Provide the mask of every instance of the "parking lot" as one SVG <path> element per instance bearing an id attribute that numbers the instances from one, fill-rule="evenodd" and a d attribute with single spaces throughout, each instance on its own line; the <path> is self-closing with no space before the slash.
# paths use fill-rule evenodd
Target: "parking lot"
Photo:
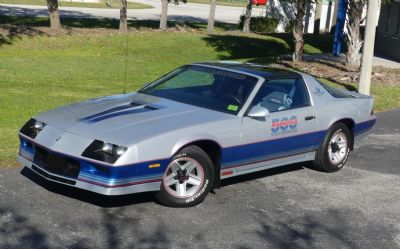
<path id="1" fill-rule="evenodd" d="M 19 168 L 0 170 L 0 248 L 179 248 L 364 248 L 400 248 L 400 129 L 398 125 L 400 118 L 400 111 L 391 111 L 378 114 L 378 121 L 374 131 L 357 146 L 345 168 L 339 172 L 331 174 L 315 171 L 307 164 L 292 165 L 224 181 L 222 187 L 211 193 L 201 205 L 187 209 L 178 209 L 168 208 L 158 204 L 151 194 L 132 195 L 120 197 L 105 197 L 45 182 L 25 170 Z"/>

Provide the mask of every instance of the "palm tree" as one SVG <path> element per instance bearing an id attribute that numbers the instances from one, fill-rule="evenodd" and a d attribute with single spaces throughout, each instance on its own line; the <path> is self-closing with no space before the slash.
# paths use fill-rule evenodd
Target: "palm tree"
<path id="1" fill-rule="evenodd" d="M 58 4 L 58 0 L 47 0 L 47 5 L 49 13 L 50 19 L 50 27 L 53 29 L 60 29 L 62 28 L 59 15 Z"/>
<path id="2" fill-rule="evenodd" d="M 166 30 L 167 28 L 168 11 L 168 6 L 169 0 L 161 0 L 162 4 L 162 9 L 160 19 L 160 29 L 162 30 Z"/>
<path id="3" fill-rule="evenodd" d="M 210 9 L 208 22 L 208 26 L 207 31 L 208 33 L 212 33 L 214 29 L 215 18 L 216 6 L 216 0 L 210 0 Z"/>
<path id="4" fill-rule="evenodd" d="M 171 1 L 172 2 L 176 5 L 178 5 L 180 2 L 185 3 L 188 1 L 186 0 L 161 0 L 162 4 L 162 9 L 160 19 L 160 28 L 161 30 L 165 30 L 167 29 L 168 9 L 168 5 Z"/>
<path id="5" fill-rule="evenodd" d="M 347 46 L 346 59 L 346 65 L 347 69 L 352 71 L 360 69 L 361 57 L 361 51 L 363 42 L 360 31 L 360 25 L 362 21 L 362 16 L 364 7 L 367 1 L 365 0 L 350 0 L 348 8 L 348 17 L 346 39 Z"/>
<path id="6" fill-rule="evenodd" d="M 127 32 L 128 31 L 127 14 L 127 0 L 121 0 L 120 17 L 120 21 L 119 30 L 123 32 Z"/>
<path id="7" fill-rule="evenodd" d="M 250 0 L 248 0 L 248 3 L 246 9 L 244 21 L 243 26 L 243 30 L 241 31 L 246 32 L 250 32 L 251 12 L 252 14 L 252 1 Z"/>
<path id="8" fill-rule="evenodd" d="M 295 46 L 295 51 L 293 55 L 293 61 L 298 62 L 303 60 L 304 39 L 303 37 L 304 29 L 304 25 L 303 23 L 305 15 L 305 11 L 307 2 L 307 0 L 299 0 L 297 1 L 296 2 L 296 6 L 297 12 L 295 16 L 294 24 L 292 32 L 293 34 Z"/>

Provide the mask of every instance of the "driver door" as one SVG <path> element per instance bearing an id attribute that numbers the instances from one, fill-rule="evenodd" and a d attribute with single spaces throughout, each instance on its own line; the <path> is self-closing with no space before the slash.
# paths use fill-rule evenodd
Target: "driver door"
<path id="1" fill-rule="evenodd" d="M 308 153 L 315 149 L 317 135 L 318 125 L 314 108 L 311 104 L 308 92 L 303 80 L 298 78 L 292 79 L 281 79 L 266 81 L 259 90 L 250 107 L 258 105 L 267 108 L 270 112 L 269 116 L 264 118 L 252 118 L 248 116 L 243 116 L 242 131 L 241 136 L 242 144 L 246 144 L 242 157 L 246 158 L 246 166 L 237 168 L 237 171 L 252 171 L 285 164 L 298 162 L 307 159 Z"/>

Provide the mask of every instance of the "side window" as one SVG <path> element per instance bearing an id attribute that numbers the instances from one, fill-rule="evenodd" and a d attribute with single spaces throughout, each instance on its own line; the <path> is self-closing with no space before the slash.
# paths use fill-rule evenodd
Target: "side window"
<path id="1" fill-rule="evenodd" d="M 257 94 L 253 101 L 252 106 L 259 105 L 267 108 L 270 112 L 274 112 L 304 107 L 310 105 L 308 94 L 304 83 L 302 79 L 277 79 L 265 82 Z"/>

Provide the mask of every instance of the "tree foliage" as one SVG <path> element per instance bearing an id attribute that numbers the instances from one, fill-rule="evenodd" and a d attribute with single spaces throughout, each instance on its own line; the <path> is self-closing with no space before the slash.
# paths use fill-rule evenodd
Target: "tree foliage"
<path id="1" fill-rule="evenodd" d="M 171 2 L 177 5 L 181 2 L 183 3 L 187 3 L 187 0 L 168 0 L 169 3 L 171 3 Z"/>
<path id="2" fill-rule="evenodd" d="M 276 32 L 277 26 L 278 28 L 279 21 L 278 19 L 271 17 L 261 16 L 251 17 L 250 30 L 251 32 L 266 33 L 271 33 Z M 241 15 L 239 23 L 239 29 L 243 29 L 245 19 L 245 15 Z"/>

